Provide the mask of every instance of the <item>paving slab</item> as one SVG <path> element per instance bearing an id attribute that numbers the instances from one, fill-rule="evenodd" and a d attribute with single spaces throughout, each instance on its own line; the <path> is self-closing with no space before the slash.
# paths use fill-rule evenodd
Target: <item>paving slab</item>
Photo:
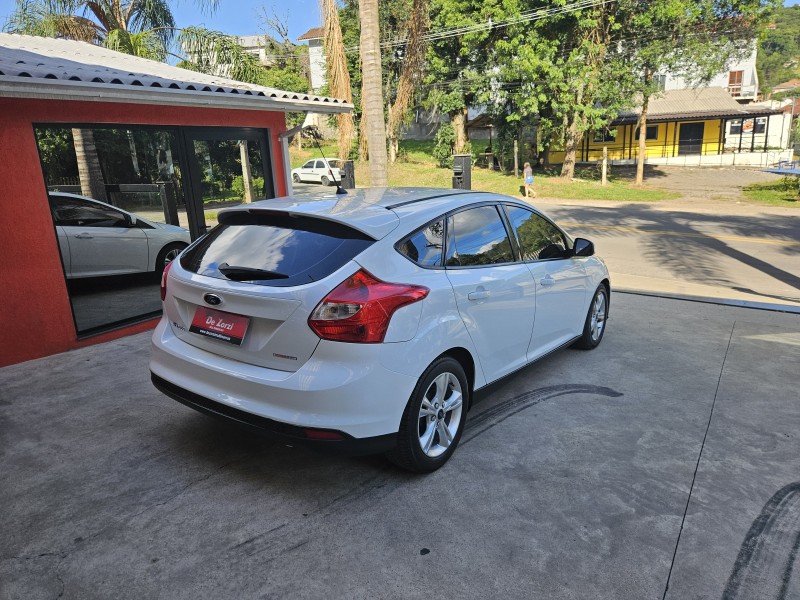
<path id="1" fill-rule="evenodd" d="M 738 563 L 740 574 L 760 573 L 777 555 L 783 576 L 792 551 L 784 541 L 800 533 L 793 496 L 775 512 L 783 535 L 754 558 L 739 560 L 742 542 L 772 496 L 800 473 L 800 445 L 796 433 L 800 319 L 798 315 L 615 293 L 606 338 L 594 352 L 563 350 L 497 385 L 472 409 L 461 448 L 444 468 L 426 477 L 399 472 L 381 457 L 337 458 L 279 444 L 197 413 L 159 394 L 148 382 L 149 334 L 142 334 L 0 370 L 0 575 L 0 598 L 367 598 L 492 597 L 521 598 L 662 598 L 669 577 L 671 598 L 721 598 Z M 782 578 L 795 586 L 800 568 Z"/>

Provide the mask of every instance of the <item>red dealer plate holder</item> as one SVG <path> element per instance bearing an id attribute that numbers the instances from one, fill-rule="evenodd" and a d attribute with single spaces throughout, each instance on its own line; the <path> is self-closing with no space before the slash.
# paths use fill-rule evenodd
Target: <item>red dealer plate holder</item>
<path id="1" fill-rule="evenodd" d="M 244 316 L 217 310 L 202 306 L 198 306 L 190 327 L 190 331 L 207 337 L 236 345 L 241 345 L 249 325 L 250 319 Z"/>

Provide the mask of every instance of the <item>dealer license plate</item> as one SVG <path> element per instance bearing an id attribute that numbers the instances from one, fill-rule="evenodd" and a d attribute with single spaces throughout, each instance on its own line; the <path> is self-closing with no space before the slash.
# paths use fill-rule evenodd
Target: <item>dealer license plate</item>
<path id="1" fill-rule="evenodd" d="M 241 345 L 246 333 L 250 318 L 201 306 L 196 311 L 190 328 L 191 332 L 236 345 Z"/>

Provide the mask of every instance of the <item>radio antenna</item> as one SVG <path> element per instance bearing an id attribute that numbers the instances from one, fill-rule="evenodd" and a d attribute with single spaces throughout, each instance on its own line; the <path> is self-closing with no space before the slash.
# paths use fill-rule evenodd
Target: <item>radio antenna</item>
<path id="1" fill-rule="evenodd" d="M 317 127 L 313 125 L 310 125 L 303 128 L 303 131 L 308 132 L 311 137 L 314 141 L 329 170 L 329 172 L 333 181 L 336 186 L 336 194 L 338 195 L 347 194 L 347 191 L 341 186 L 341 182 L 337 180 L 333 173 L 333 170 L 324 154 L 321 146 L 318 140 L 322 139 L 322 135 Z"/>

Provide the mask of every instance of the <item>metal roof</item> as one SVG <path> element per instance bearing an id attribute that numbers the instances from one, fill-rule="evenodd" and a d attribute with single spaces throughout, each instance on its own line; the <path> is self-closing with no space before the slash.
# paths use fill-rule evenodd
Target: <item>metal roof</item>
<path id="1" fill-rule="evenodd" d="M 78 99 L 82 100 L 158 104 L 298 112 L 335 113 L 352 111 L 352 104 L 334 98 L 284 91 L 184 69 L 170 65 L 121 53 L 85 42 L 0 33 L 0 97 Z"/>
<path id="2" fill-rule="evenodd" d="M 659 96 L 650 99 L 647 114 L 647 122 L 655 122 L 693 120 L 711 118 L 729 118 L 759 116 L 776 114 L 780 111 L 764 107 L 740 104 L 723 87 L 702 87 L 662 92 Z M 622 124 L 636 122 L 641 112 L 641 105 L 634 110 L 622 111 L 612 124 Z"/>
<path id="3" fill-rule="evenodd" d="M 297 37 L 298 41 L 311 40 L 316 39 L 320 39 L 324 37 L 324 32 L 322 27 L 316 27 L 310 29 L 305 33 L 298 38 Z"/>

